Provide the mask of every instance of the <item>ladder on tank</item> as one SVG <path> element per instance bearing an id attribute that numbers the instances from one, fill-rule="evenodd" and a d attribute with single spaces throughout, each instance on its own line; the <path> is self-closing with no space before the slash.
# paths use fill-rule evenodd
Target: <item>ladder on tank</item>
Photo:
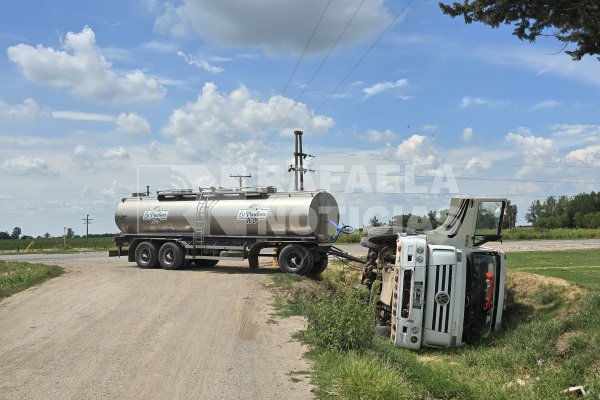
<path id="1" fill-rule="evenodd" d="M 206 222 L 208 214 L 208 199 L 211 192 L 210 190 L 202 190 L 198 198 L 198 204 L 196 212 L 196 220 L 194 234 L 194 248 L 198 245 L 203 245 L 205 237 Z"/>

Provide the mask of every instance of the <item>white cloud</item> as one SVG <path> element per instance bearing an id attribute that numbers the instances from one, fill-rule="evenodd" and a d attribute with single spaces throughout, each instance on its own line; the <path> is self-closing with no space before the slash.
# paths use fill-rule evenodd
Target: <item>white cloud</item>
<path id="1" fill-rule="evenodd" d="M 118 168 L 118 165 L 114 165 L 115 161 L 131 159 L 130 158 L 129 152 L 122 146 L 107 149 L 96 149 L 90 150 L 84 145 L 76 145 L 73 150 L 73 158 L 76 164 L 84 169 L 92 169 L 96 170 L 105 169 Z"/>
<path id="2" fill-rule="evenodd" d="M 107 150 L 103 153 L 102 158 L 109 160 L 121 160 L 128 159 L 130 158 L 129 153 L 124 147 L 120 146 L 118 147 L 112 148 Z"/>
<path id="3" fill-rule="evenodd" d="M 392 141 L 398 138 L 398 137 L 399 136 L 389 129 L 384 130 L 386 131 L 371 130 L 367 131 L 366 136 L 367 140 L 371 142 L 390 141 Z"/>
<path id="4" fill-rule="evenodd" d="M 150 126 L 146 119 L 142 117 L 135 113 L 121 113 L 116 120 L 117 127 L 117 131 L 129 135 L 146 135 L 150 133 Z"/>
<path id="5" fill-rule="evenodd" d="M 536 76 L 547 74 L 562 76 L 589 84 L 600 85 L 600 63 L 593 57 L 586 57 L 579 61 L 574 61 L 567 54 L 549 55 L 551 53 L 555 53 L 557 49 L 551 49 L 532 46 L 511 46 L 507 47 L 493 46 L 493 48 L 488 47 L 484 49 L 478 50 L 480 55 L 484 60 L 493 62 L 500 65 L 513 65 L 526 68 L 536 72 Z"/>
<path id="6" fill-rule="evenodd" d="M 178 51 L 177 55 L 182 58 L 190 65 L 192 65 L 202 69 L 212 74 L 216 74 L 220 73 L 224 71 L 224 69 L 220 67 L 211 65 L 206 61 L 198 58 L 190 54 L 187 54 L 181 51 Z"/>
<path id="7" fill-rule="evenodd" d="M 490 159 L 484 160 L 478 157 L 472 157 L 466 165 L 465 170 L 469 171 L 476 170 L 487 170 L 491 167 L 491 163 Z"/>
<path id="8" fill-rule="evenodd" d="M 600 125 L 582 124 L 556 124 L 549 127 L 554 131 L 553 136 L 558 137 L 572 137 L 595 138 L 600 138 Z"/>
<path id="9" fill-rule="evenodd" d="M 408 79 L 401 79 L 394 82 L 383 82 L 377 83 L 369 87 L 362 89 L 365 94 L 365 99 L 381 93 L 388 90 L 396 88 L 404 87 L 408 85 Z"/>
<path id="10" fill-rule="evenodd" d="M 473 136 L 473 129 L 470 127 L 468 127 L 463 130 L 462 135 L 464 141 L 467 142 L 471 141 Z"/>
<path id="11" fill-rule="evenodd" d="M 149 41 L 151 42 L 144 43 L 141 47 L 146 50 L 159 52 L 166 53 L 172 53 L 176 51 L 178 47 L 175 43 L 165 42 L 153 41 Z"/>
<path id="12" fill-rule="evenodd" d="M 324 10 L 324 3 L 320 0 L 262 0 L 259 4 L 252 2 L 242 2 L 235 0 L 181 0 L 175 4 L 165 3 L 163 13 L 155 22 L 155 29 L 178 37 L 195 34 L 207 40 L 223 45 L 261 47 L 273 52 L 289 49 L 299 52 L 303 50 L 307 41 L 307 26 L 314 26 Z M 363 42 L 368 40 L 392 19 L 381 0 L 366 1 L 341 39 L 340 44 Z M 338 2 L 333 4 L 325 15 L 311 43 L 309 52 L 324 51 L 331 46 L 357 9 L 356 2 Z"/>
<path id="13" fill-rule="evenodd" d="M 496 100 L 492 100 L 487 98 L 466 96 L 461 99 L 460 107 L 464 108 L 472 106 L 478 106 L 497 107 L 501 107 L 510 105 L 509 101 Z"/>
<path id="14" fill-rule="evenodd" d="M 79 121 L 107 122 L 115 122 L 115 117 L 111 115 L 95 113 L 72 111 L 52 111 L 51 114 L 53 118 L 61 119 L 65 119 Z"/>
<path id="15" fill-rule="evenodd" d="M 569 160 L 575 160 L 587 164 L 598 167 L 600 167 L 600 145 L 593 145 L 580 149 L 574 150 L 567 154 L 566 158 Z"/>
<path id="16" fill-rule="evenodd" d="M 558 148 L 552 139 L 530 135 L 524 135 L 517 133 L 509 132 L 505 138 L 508 142 L 514 143 L 521 152 L 525 160 L 531 163 L 538 163 L 544 160 L 548 160 L 558 156 Z"/>
<path id="17" fill-rule="evenodd" d="M 421 130 L 425 132 L 431 132 L 435 131 L 439 128 L 438 125 L 433 124 L 429 124 L 421 127 Z"/>
<path id="18" fill-rule="evenodd" d="M 0 122 L 9 120 L 32 121 L 48 117 L 50 114 L 47 108 L 39 106 L 36 101 L 30 98 L 26 98 L 22 104 L 12 105 L 9 104 L 0 99 Z"/>
<path id="19" fill-rule="evenodd" d="M 80 33 L 67 32 L 62 51 L 40 45 L 35 47 L 25 44 L 20 44 L 8 48 L 7 53 L 10 60 L 17 64 L 24 76 L 31 81 L 39 82 L 67 90 L 75 96 L 103 104 L 121 104 L 154 101 L 161 99 L 167 91 L 156 79 L 149 77 L 140 70 L 136 70 L 125 73 L 117 73 L 112 66 L 104 57 L 96 44 L 95 35 L 91 28 L 86 26 Z"/>
<path id="20" fill-rule="evenodd" d="M 5 160 L 0 166 L 0 170 L 11 175 L 54 175 L 57 173 L 52 170 L 44 159 L 37 157 L 29 157 L 21 156 L 19 157 Z"/>
<path id="21" fill-rule="evenodd" d="M 537 103 L 533 106 L 533 109 L 544 109 L 544 110 L 556 108 L 557 107 L 559 107 L 563 104 L 559 101 L 553 100 L 544 100 Z"/>
<path id="22" fill-rule="evenodd" d="M 263 137 L 268 133 L 263 129 L 268 122 L 273 126 L 281 126 L 280 135 L 291 135 L 293 130 L 304 125 L 307 134 L 324 132 L 333 127 L 334 122 L 331 118 L 321 115 L 315 115 L 307 109 L 306 105 L 298 103 L 294 106 L 293 100 L 275 95 L 265 102 L 254 99 L 247 88 L 242 85 L 228 94 L 219 92 L 216 85 L 208 81 L 204 86 L 196 101 L 188 103 L 184 106 L 173 111 L 167 125 L 162 129 L 166 136 L 174 139 L 176 147 L 191 159 L 196 159 L 201 154 L 206 155 L 219 152 L 226 143 L 240 141 L 244 142 L 259 137 Z"/>
<path id="23" fill-rule="evenodd" d="M 430 139 L 425 136 L 419 135 L 413 135 L 398 145 L 395 155 L 397 159 L 404 161 L 408 163 L 412 162 L 417 163 L 416 167 L 417 169 L 430 167 L 438 161 L 438 154 L 430 140 Z"/>

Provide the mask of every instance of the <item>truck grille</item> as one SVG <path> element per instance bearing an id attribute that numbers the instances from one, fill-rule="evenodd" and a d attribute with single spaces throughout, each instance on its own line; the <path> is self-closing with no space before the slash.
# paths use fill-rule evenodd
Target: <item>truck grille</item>
<path id="1" fill-rule="evenodd" d="M 433 311 L 431 325 L 431 329 L 439 332 L 448 333 L 450 316 L 450 308 L 452 296 L 452 281 L 454 265 L 437 265 L 433 268 L 429 267 L 431 272 L 435 267 L 435 283 L 432 289 L 434 294 L 433 301 Z"/>

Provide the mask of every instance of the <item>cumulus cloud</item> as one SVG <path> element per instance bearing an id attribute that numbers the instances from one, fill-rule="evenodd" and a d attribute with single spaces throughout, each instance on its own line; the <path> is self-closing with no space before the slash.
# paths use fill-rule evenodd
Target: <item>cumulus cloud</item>
<path id="1" fill-rule="evenodd" d="M 574 150 L 567 154 L 566 158 L 569 160 L 573 160 L 577 161 L 594 166 L 600 167 L 600 145 L 593 145 L 580 149 Z"/>
<path id="2" fill-rule="evenodd" d="M 496 100 L 492 100 L 487 98 L 466 96 L 461 99 L 460 107 L 464 108 L 474 106 L 500 107 L 510 105 L 509 101 Z"/>
<path id="3" fill-rule="evenodd" d="M 553 136 L 558 137 L 568 137 L 591 138 L 600 138 L 600 125 L 582 124 L 556 124 L 549 127 L 554 131 Z"/>
<path id="4" fill-rule="evenodd" d="M 384 130 L 386 131 L 371 130 L 367 130 L 366 136 L 367 140 L 371 142 L 390 141 L 397 139 L 398 135 L 389 129 Z"/>
<path id="5" fill-rule="evenodd" d="M 558 157 L 558 147 L 552 139 L 529 134 L 525 135 L 518 133 L 509 132 L 505 138 L 509 143 L 513 143 L 521 153 L 524 159 L 530 164 L 539 164 L 545 161 L 554 159 Z M 527 167 L 521 169 L 522 173 L 527 172 Z"/>
<path id="6" fill-rule="evenodd" d="M 274 96 L 265 102 L 254 99 L 248 89 L 242 85 L 228 94 L 219 92 L 216 85 L 209 81 L 204 86 L 196 101 L 188 103 L 184 106 L 173 111 L 163 131 L 166 136 L 174 139 L 176 147 L 191 159 L 195 159 L 201 154 L 205 156 L 220 151 L 223 145 L 230 142 L 245 141 L 265 136 L 264 127 L 270 120 L 271 125 L 281 124 L 280 134 L 290 134 L 294 129 L 305 124 L 305 130 L 307 134 L 324 132 L 333 126 L 334 122 L 331 118 L 321 115 L 315 115 L 307 109 L 306 105 L 298 103 L 294 106 L 293 100 L 279 96 Z"/>
<path id="7" fill-rule="evenodd" d="M 142 117 L 135 113 L 121 113 L 116 120 L 117 127 L 117 131 L 129 135 L 146 135 L 150 133 L 150 126 L 146 119 Z"/>
<path id="8" fill-rule="evenodd" d="M 433 166 L 439 159 L 438 154 L 430 139 L 425 136 L 419 135 L 413 135 L 398 145 L 395 155 L 397 159 L 408 162 L 418 163 L 417 168 L 424 168 Z"/>
<path id="9" fill-rule="evenodd" d="M 54 175 L 57 173 L 52 170 L 44 159 L 37 157 L 30 157 L 20 156 L 20 157 L 4 160 L 2 164 L 0 164 L 0 169 L 5 173 L 12 175 Z"/>
<path id="10" fill-rule="evenodd" d="M 391 81 L 377 83 L 369 87 L 362 89 L 365 94 L 365 99 L 379 94 L 383 92 L 391 89 L 404 87 L 408 85 L 408 79 L 401 79 L 394 82 L 389 82 Z"/>
<path id="11" fill-rule="evenodd" d="M 72 155 L 74 162 L 79 166 L 85 169 L 108 169 L 117 167 L 114 163 L 115 161 L 124 160 L 128 160 L 130 157 L 129 152 L 122 146 L 106 149 L 96 149 L 90 150 L 84 145 L 78 145 L 74 147 Z"/>
<path id="12" fill-rule="evenodd" d="M 41 106 L 34 100 L 30 98 L 26 98 L 22 104 L 11 105 L 0 99 L 0 122 L 9 120 L 30 121 L 38 120 L 50 116 L 50 111 L 46 108 Z"/>
<path id="13" fill-rule="evenodd" d="M 83 98 L 102 104 L 120 104 L 146 102 L 160 100 L 167 90 L 155 79 L 148 76 L 140 70 L 136 70 L 124 73 L 117 72 L 102 54 L 96 43 L 95 35 L 91 28 L 86 26 L 80 33 L 67 33 L 62 49 L 58 50 L 40 45 L 35 47 L 25 44 L 19 44 L 8 48 L 7 53 L 10 60 L 17 64 L 24 76 L 31 81 L 40 82 L 55 87 L 67 90 L 76 97 Z"/>
<path id="14" fill-rule="evenodd" d="M 194 34 L 212 42 L 223 45 L 262 47 L 273 53 L 288 48 L 301 53 L 307 42 L 307 25 L 311 26 L 317 22 L 324 9 L 324 3 L 319 0 L 263 0 L 259 3 L 230 0 L 215 1 L 209 0 L 182 0 L 175 3 L 165 3 L 162 15 L 155 20 L 155 29 L 179 37 Z M 375 0 L 364 3 L 340 41 L 340 45 L 367 41 L 391 21 L 391 16 L 385 8 L 383 0 Z M 334 2 L 323 18 L 308 50 L 310 52 L 317 52 L 327 50 L 335 40 L 356 11 L 358 5 L 353 2 Z"/>
<path id="15" fill-rule="evenodd" d="M 192 65 L 202 69 L 212 74 L 216 74 L 220 73 L 224 71 L 224 69 L 220 67 L 211 65 L 206 61 L 198 58 L 190 54 L 187 54 L 181 51 L 178 51 L 177 55 L 182 58 L 190 65 Z"/>
<path id="16" fill-rule="evenodd" d="M 120 146 L 118 147 L 112 148 L 107 150 L 102 154 L 102 158 L 109 160 L 121 160 L 128 159 L 130 158 L 129 153 L 124 147 Z"/>
<path id="17" fill-rule="evenodd" d="M 466 165 L 465 170 L 469 171 L 476 170 L 486 170 L 490 168 L 491 166 L 491 162 L 489 159 L 487 160 L 482 159 L 478 157 L 472 157 Z"/>
<path id="18" fill-rule="evenodd" d="M 473 136 L 473 129 L 470 127 L 468 127 L 464 129 L 462 135 L 464 141 L 467 142 L 471 141 Z"/>

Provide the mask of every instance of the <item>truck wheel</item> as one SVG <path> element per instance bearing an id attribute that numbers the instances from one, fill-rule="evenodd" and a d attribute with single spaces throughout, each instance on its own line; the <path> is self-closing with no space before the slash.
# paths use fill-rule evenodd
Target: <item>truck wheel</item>
<path id="1" fill-rule="evenodd" d="M 155 268 L 158 263 L 158 252 L 156 246 L 150 242 L 144 241 L 137 246 L 135 252 L 135 260 L 137 264 L 140 268 Z"/>
<path id="2" fill-rule="evenodd" d="M 310 274 L 318 275 L 319 274 L 323 272 L 327 268 L 328 264 L 328 254 L 323 252 L 318 252 L 316 256 L 315 255 L 316 260 L 313 264 L 313 266 L 311 270 L 310 269 Z"/>
<path id="3" fill-rule="evenodd" d="M 299 245 L 289 244 L 282 249 L 279 255 L 278 262 L 279 260 L 279 268 L 286 273 L 295 273 L 301 275 L 303 275 L 310 271 L 313 267 L 313 257 L 310 251 L 305 247 Z"/>
<path id="4" fill-rule="evenodd" d="M 184 255 L 183 250 L 180 246 L 173 242 L 165 242 L 161 247 L 158 254 L 158 259 L 160 264 L 163 269 L 173 270 L 178 269 L 183 265 L 184 261 Z"/>

